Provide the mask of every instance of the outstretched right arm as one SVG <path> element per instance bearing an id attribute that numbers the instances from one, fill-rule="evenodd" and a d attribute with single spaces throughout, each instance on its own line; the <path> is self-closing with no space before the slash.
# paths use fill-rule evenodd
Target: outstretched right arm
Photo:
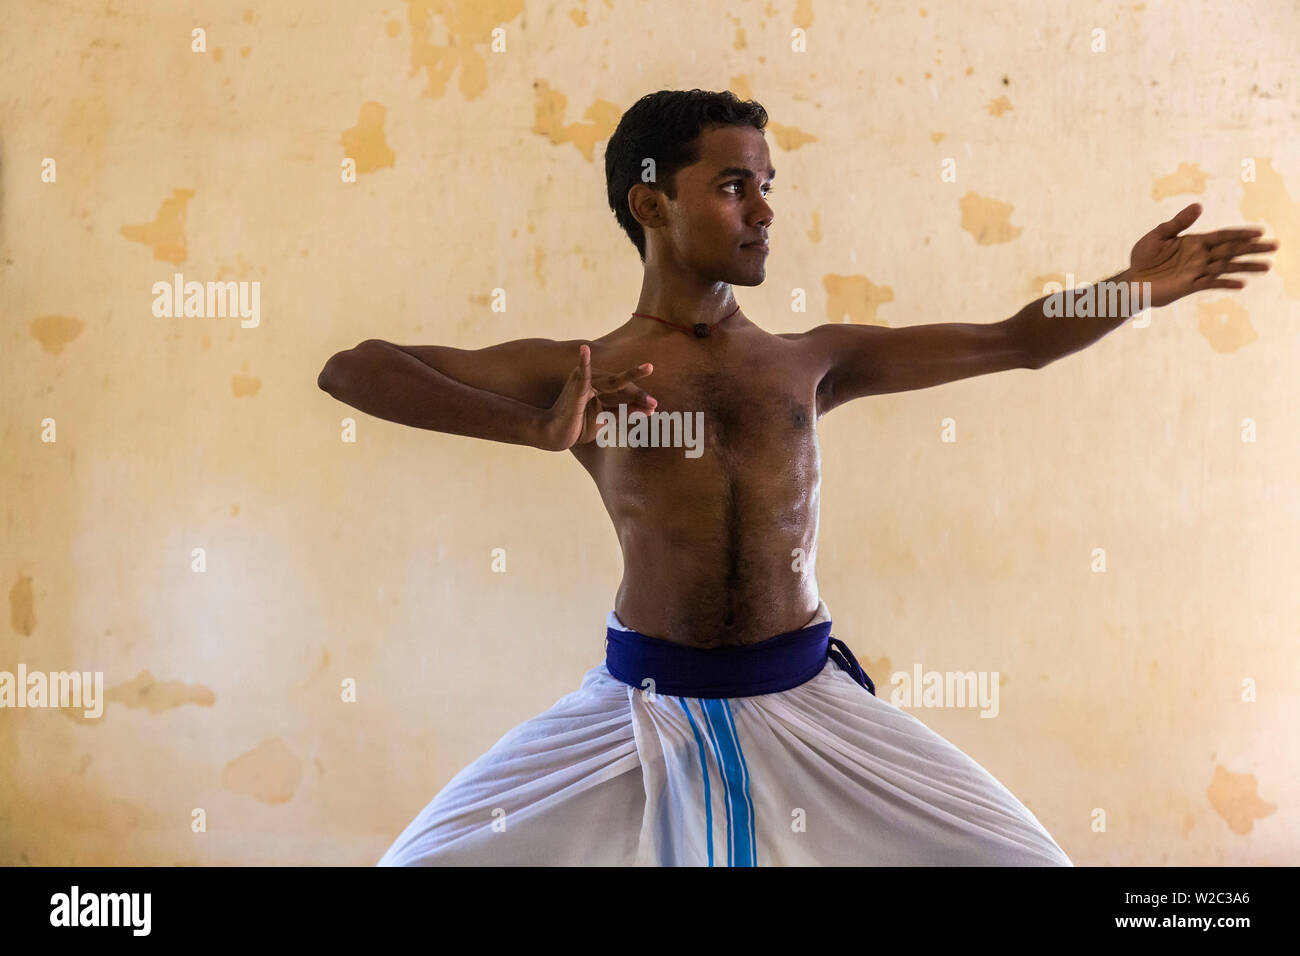
<path id="1" fill-rule="evenodd" d="M 404 425 L 452 434 L 538 447 L 544 417 L 563 382 L 556 382 L 560 343 L 544 339 L 522 339 L 478 350 L 467 350 L 438 346 L 402 346 L 371 338 L 330 358 L 318 376 L 318 385 L 335 398 L 370 415 Z"/>
<path id="2" fill-rule="evenodd" d="M 330 358 L 318 377 L 318 385 L 337 399 L 376 417 L 414 427 L 552 450 L 562 450 L 591 439 L 594 415 L 601 405 L 595 396 L 639 404 L 646 394 L 630 382 L 648 373 L 634 370 L 616 375 L 592 372 L 577 343 L 534 338 L 512 341 L 474 351 L 440 346 L 401 346 L 373 338 Z"/>

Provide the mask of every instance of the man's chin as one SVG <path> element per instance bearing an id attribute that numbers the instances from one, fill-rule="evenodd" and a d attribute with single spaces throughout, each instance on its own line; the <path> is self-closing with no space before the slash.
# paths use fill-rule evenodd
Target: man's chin
<path id="1" fill-rule="evenodd" d="M 765 268 L 760 267 L 756 272 L 752 269 L 748 270 L 739 271 L 735 277 L 727 280 L 732 286 L 749 287 L 755 287 L 761 285 L 766 279 Z"/>

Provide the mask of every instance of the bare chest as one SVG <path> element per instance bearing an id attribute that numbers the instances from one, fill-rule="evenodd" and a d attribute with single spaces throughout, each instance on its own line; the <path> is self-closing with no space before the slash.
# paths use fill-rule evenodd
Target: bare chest
<path id="1" fill-rule="evenodd" d="M 712 453 L 733 456 L 760 453 L 765 449 L 777 452 L 809 439 L 815 431 L 819 374 L 801 353 L 795 342 L 763 333 L 722 341 L 681 336 L 681 340 L 656 341 L 653 346 L 617 345 L 599 358 L 602 369 L 619 370 L 650 361 L 655 371 L 638 383 L 658 401 L 658 414 L 689 416 L 701 426 L 703 447 Z M 593 365 L 599 359 L 593 350 Z"/>

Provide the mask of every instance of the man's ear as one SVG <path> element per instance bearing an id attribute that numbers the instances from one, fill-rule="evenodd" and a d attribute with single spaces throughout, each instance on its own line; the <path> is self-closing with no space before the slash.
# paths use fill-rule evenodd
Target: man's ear
<path id="1" fill-rule="evenodd" d="M 644 229 L 657 228 L 663 226 L 666 222 L 662 205 L 665 200 L 663 193 L 643 183 L 635 183 L 629 188 L 627 200 L 631 214 Z"/>

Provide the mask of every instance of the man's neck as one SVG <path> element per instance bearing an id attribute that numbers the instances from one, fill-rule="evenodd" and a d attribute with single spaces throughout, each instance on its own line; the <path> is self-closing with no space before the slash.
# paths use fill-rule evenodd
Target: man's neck
<path id="1" fill-rule="evenodd" d="M 730 284 L 725 282 L 705 282 L 676 275 L 664 275 L 647 267 L 635 312 L 651 315 L 667 321 L 687 326 L 703 323 L 713 325 L 736 310 L 737 304 Z"/>

